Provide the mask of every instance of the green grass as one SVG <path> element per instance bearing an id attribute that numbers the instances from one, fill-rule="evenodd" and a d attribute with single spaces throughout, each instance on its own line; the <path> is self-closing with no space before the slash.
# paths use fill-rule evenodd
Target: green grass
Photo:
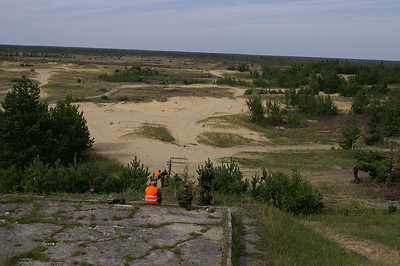
<path id="1" fill-rule="evenodd" d="M 349 152 L 341 150 L 315 150 L 311 151 L 297 150 L 290 150 L 292 151 L 250 152 L 242 152 L 233 157 L 234 161 L 238 162 L 241 166 L 252 169 L 266 167 L 266 169 L 285 170 L 296 168 L 300 170 L 311 171 L 322 171 L 336 169 L 351 169 L 355 165 L 355 160 Z M 228 158 L 224 158 L 222 161 L 228 160 Z"/>
<path id="2" fill-rule="evenodd" d="M 232 215 L 232 264 L 235 265 L 239 265 L 239 262 L 240 256 L 244 255 L 244 247 L 242 243 L 241 244 L 240 236 L 243 235 L 244 227 L 241 221 L 234 215 Z"/>
<path id="3" fill-rule="evenodd" d="M 86 252 L 79 250 L 75 250 L 77 251 L 73 251 L 71 255 L 72 257 L 73 255 L 73 257 L 82 255 L 87 254 Z"/>
<path id="4" fill-rule="evenodd" d="M 45 252 L 47 249 L 48 248 L 42 245 L 40 245 L 30 250 L 25 252 L 21 252 L 18 256 L 19 259 L 24 258 L 29 258 L 35 260 L 48 261 L 49 259 L 46 254 L 42 253 Z"/>
<path id="5" fill-rule="evenodd" d="M 132 207 L 132 208 L 127 216 L 127 218 L 133 218 L 134 214 L 141 208 L 139 206 L 136 206 Z"/>
<path id="6" fill-rule="evenodd" d="M 188 234 L 193 237 L 196 237 L 202 235 L 201 233 L 191 232 Z"/>
<path id="7" fill-rule="evenodd" d="M 253 140 L 243 137 L 238 134 L 229 133 L 209 132 L 205 132 L 201 134 L 197 137 L 197 141 L 202 144 L 213 146 L 221 148 L 227 148 L 245 145 L 247 145 L 256 144 Z"/>
<path id="8" fill-rule="evenodd" d="M 289 214 L 280 211 L 271 207 L 263 207 L 261 215 L 262 215 L 261 224 L 259 228 L 258 233 L 260 240 L 256 242 L 256 248 L 269 254 L 269 257 L 261 256 L 262 260 L 272 260 L 275 265 L 383 265 L 378 263 L 370 262 L 364 257 L 358 254 L 349 251 L 343 248 L 338 244 L 329 240 L 311 229 L 304 226 L 299 221 Z"/>
<path id="9" fill-rule="evenodd" d="M 223 236 L 222 240 L 223 242 L 222 259 L 222 265 L 225 266 L 230 266 L 226 264 L 228 253 L 228 248 L 229 236 L 228 217 L 228 212 L 225 210 L 224 209 L 221 221 L 221 223 L 220 223 L 223 229 Z"/>
<path id="10" fill-rule="evenodd" d="M 165 142 L 172 143 L 175 141 L 170 132 L 166 127 L 162 125 L 148 124 L 143 124 L 136 132 L 132 133 L 131 133 L 121 136 L 122 139 L 128 139 L 132 137 L 139 136 L 146 138 L 158 140 Z"/>
<path id="11" fill-rule="evenodd" d="M 345 208 L 339 213 L 329 213 L 325 215 L 311 217 L 313 221 L 318 221 L 323 226 L 331 228 L 338 232 L 369 240 L 383 244 L 395 249 L 400 250 L 400 214 L 396 213 L 392 215 L 388 215 L 386 209 L 368 208 L 357 205 L 350 206 L 343 206 L 348 208 Z"/>

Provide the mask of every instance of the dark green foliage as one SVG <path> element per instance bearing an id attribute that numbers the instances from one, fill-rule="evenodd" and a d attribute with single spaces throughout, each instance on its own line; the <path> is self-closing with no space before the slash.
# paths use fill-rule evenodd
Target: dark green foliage
<path id="1" fill-rule="evenodd" d="M 158 76 L 158 71 L 152 69 L 147 67 L 145 68 L 140 67 L 142 66 L 133 66 L 130 68 L 126 68 L 122 71 L 118 70 L 118 69 L 111 75 L 107 74 L 103 74 L 99 75 L 99 79 L 109 82 L 136 82 L 147 81 L 148 77 L 154 76 Z"/>
<path id="2" fill-rule="evenodd" d="M 249 186 L 249 180 L 243 181 L 243 175 L 238 166 L 236 162 L 235 163 L 231 157 L 230 163 L 222 163 L 222 165 L 217 167 L 213 167 L 209 159 L 204 166 L 198 166 L 197 172 L 200 176 L 203 171 L 206 167 L 207 163 L 211 165 L 211 170 L 213 170 L 216 178 L 212 182 L 212 190 L 225 194 L 229 194 L 238 196 L 242 196 L 247 193 L 247 190 Z"/>
<path id="3" fill-rule="evenodd" d="M 367 97 L 367 94 L 365 90 L 359 90 L 356 94 L 354 100 L 352 104 L 352 109 L 354 110 L 355 114 L 362 114 L 366 112 L 368 106 L 370 101 L 369 97 Z"/>
<path id="4" fill-rule="evenodd" d="M 113 176 L 109 178 L 105 180 L 105 181 L 103 184 L 103 191 L 108 194 L 115 192 L 116 193 L 120 193 L 124 191 L 124 188 L 122 180 L 119 178 Z"/>
<path id="5" fill-rule="evenodd" d="M 397 206 L 396 206 L 392 204 L 391 203 L 388 207 L 388 214 L 395 214 L 397 210 Z"/>
<path id="6" fill-rule="evenodd" d="M 248 68 L 247 64 L 243 63 L 241 64 L 237 67 L 238 72 L 239 71 L 242 72 L 249 71 L 249 66 Z"/>
<path id="7" fill-rule="evenodd" d="M 48 146 L 48 141 L 51 136 L 49 121 L 49 114 L 47 108 L 47 104 L 39 102 L 39 98 L 40 90 L 37 84 L 35 84 L 25 76 L 22 77 L 10 92 L 8 92 L 2 104 L 4 111 L 0 111 L 0 163 L 5 168 L 13 164 L 17 164 L 17 166 L 23 166 L 28 164 L 37 156 L 43 153 L 44 149 Z"/>
<path id="8" fill-rule="evenodd" d="M 119 178 L 122 183 L 122 187 L 124 191 L 129 189 L 135 192 L 145 189 L 148 179 L 149 181 L 150 173 L 148 172 L 148 168 L 144 168 L 143 164 L 140 164 L 140 160 L 138 160 L 136 156 L 133 161 L 125 167 L 126 166 L 123 166 L 119 175 Z"/>
<path id="9" fill-rule="evenodd" d="M 270 101 L 269 99 L 269 101 L 266 102 L 266 110 L 267 116 L 266 121 L 266 125 L 271 125 L 275 126 L 284 124 L 285 123 L 284 118 L 286 116 L 287 112 L 287 110 L 280 107 L 279 103 Z"/>
<path id="10" fill-rule="evenodd" d="M 342 91 L 344 91 L 345 85 L 346 87 L 346 82 L 344 78 L 340 77 L 335 71 L 323 71 L 319 77 L 317 79 L 319 86 L 320 90 L 321 90 L 328 94 L 335 93 Z"/>
<path id="11" fill-rule="evenodd" d="M 47 104 L 39 101 L 40 90 L 37 84 L 32 83 L 27 77 L 23 76 L 15 86 L 12 91 L 7 94 L 2 105 L 4 111 L 0 111 L 0 166 L 6 168 L 14 164 L 18 167 L 23 167 L 32 162 L 36 157 L 40 156 L 43 161 L 47 163 L 53 163 L 59 159 L 64 163 L 71 162 L 75 155 L 81 155 L 83 151 L 90 147 L 94 141 L 90 137 L 83 114 L 78 112 L 78 107 L 71 105 L 71 98 L 67 97 L 65 101 L 59 101 L 56 107 L 48 109 Z"/>
<path id="12" fill-rule="evenodd" d="M 360 136 L 361 132 L 361 129 L 357 122 L 357 120 L 355 114 L 353 110 L 349 110 L 351 111 L 349 113 L 345 115 L 345 120 L 343 126 L 342 124 L 341 132 L 341 136 L 339 140 L 339 146 L 343 149 L 352 149 L 355 143 Z"/>
<path id="13" fill-rule="evenodd" d="M 244 94 L 249 95 L 253 94 L 253 90 L 251 89 L 246 89 L 244 93 Z"/>
<path id="14" fill-rule="evenodd" d="M 382 142 L 384 137 L 396 136 L 400 135 L 400 88 L 395 88 L 397 89 L 392 90 L 388 97 L 383 97 L 375 94 L 370 98 L 368 107 L 365 110 L 366 113 L 369 119 L 368 124 L 368 134 L 366 138 L 366 144 L 374 144 L 378 142 Z"/>
<path id="15" fill-rule="evenodd" d="M 251 87 L 253 86 L 251 83 L 244 81 L 240 79 L 238 80 L 233 77 L 226 75 L 222 76 L 224 77 L 219 77 L 216 82 L 216 84 L 224 85 L 237 86 Z"/>
<path id="16" fill-rule="evenodd" d="M 313 185 L 298 173 L 298 172 L 294 171 L 289 174 L 286 174 L 282 172 L 276 172 L 272 173 L 259 185 L 257 185 L 258 181 L 258 176 L 253 177 L 251 183 L 252 187 L 250 191 L 251 196 L 257 200 L 263 202 L 268 202 L 277 207 L 286 211 L 297 215 L 300 214 L 307 214 L 320 213 L 324 207 L 322 194 L 318 192 L 318 190 L 312 186 Z"/>
<path id="17" fill-rule="evenodd" d="M 75 158 L 73 164 L 69 164 L 66 168 L 60 161 L 56 162 L 54 167 L 44 163 L 37 157 L 31 165 L 23 169 L 19 168 L 14 165 L 5 171 L 3 177 L 0 177 L 0 193 L 10 193 L 19 192 L 39 194 L 47 194 L 53 192 L 78 193 L 84 193 L 92 189 L 97 193 L 103 192 L 108 193 L 116 192 L 119 193 L 128 190 L 136 192 L 144 189 L 149 178 L 150 174 L 136 158 L 129 164 L 125 168 L 123 165 L 118 177 L 110 176 L 102 167 L 99 163 L 94 161 L 83 163 Z"/>
<path id="18" fill-rule="evenodd" d="M 389 164 L 389 156 L 382 152 L 374 150 L 365 150 L 367 151 L 359 150 L 353 150 L 353 156 L 357 161 L 357 166 L 359 170 L 370 173 L 368 174 L 379 182 L 384 182 L 388 175 L 390 167 Z"/>
<path id="19" fill-rule="evenodd" d="M 51 140 L 51 150 L 49 154 L 51 156 L 46 155 L 46 161 L 54 160 L 54 158 L 60 159 L 64 163 L 71 162 L 75 155 L 76 154 L 82 154 L 83 151 L 91 147 L 94 141 L 91 137 L 83 113 L 78 111 L 78 106 L 71 104 L 72 97 L 67 96 L 65 101 L 58 101 L 56 106 L 54 108 L 50 108 L 51 124 L 52 137 Z"/>
<path id="20" fill-rule="evenodd" d="M 268 86 L 268 84 L 266 80 L 265 80 L 260 76 L 258 77 L 256 77 L 258 78 L 253 80 L 253 85 L 257 87 L 262 87 L 264 88 Z"/>
<path id="21" fill-rule="evenodd" d="M 354 77 L 349 77 L 347 84 L 344 80 L 339 89 L 339 93 L 343 96 L 348 97 L 353 97 L 360 91 L 364 89 L 356 82 L 356 81 Z"/>
<path id="22" fill-rule="evenodd" d="M 253 97 L 248 100 L 246 100 L 246 103 L 249 109 L 250 113 L 250 120 L 255 123 L 258 124 L 263 125 L 265 122 L 265 115 L 266 111 L 265 107 L 264 107 L 260 96 L 256 96 L 258 97 Z"/>
<path id="23" fill-rule="evenodd" d="M 104 181 L 109 178 L 109 177 L 98 163 L 94 162 L 82 163 L 75 158 L 74 162 L 66 167 L 62 165 L 59 161 L 55 163 L 55 167 L 50 167 L 49 164 L 45 164 L 38 158 L 36 158 L 31 165 L 22 170 L 14 165 L 4 172 L 3 176 L 0 180 L 0 193 L 12 193 L 17 191 L 26 193 L 45 194 L 52 192 L 83 193 L 92 188 L 97 192 L 101 192 Z"/>
<path id="24" fill-rule="evenodd" d="M 314 90 L 308 89 L 301 89 L 297 91 L 293 90 L 289 90 L 285 93 L 286 103 L 289 106 L 297 106 L 299 110 L 303 113 L 317 116 L 330 115 L 335 115 L 338 113 L 338 109 L 329 95 L 325 96 L 316 95 Z"/>
<path id="25" fill-rule="evenodd" d="M 295 88 L 302 85 L 306 85 L 308 82 L 308 77 L 310 74 L 310 67 L 295 64 L 290 67 L 286 67 L 282 69 L 269 66 L 263 66 L 262 71 L 262 78 L 268 81 L 269 86 L 277 87 L 290 88 Z"/>

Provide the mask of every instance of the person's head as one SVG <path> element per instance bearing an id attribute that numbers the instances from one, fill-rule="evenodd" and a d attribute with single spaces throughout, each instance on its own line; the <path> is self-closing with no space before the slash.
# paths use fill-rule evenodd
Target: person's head
<path id="1" fill-rule="evenodd" d="M 151 185 L 154 186 L 156 186 L 156 181 L 151 181 Z"/>

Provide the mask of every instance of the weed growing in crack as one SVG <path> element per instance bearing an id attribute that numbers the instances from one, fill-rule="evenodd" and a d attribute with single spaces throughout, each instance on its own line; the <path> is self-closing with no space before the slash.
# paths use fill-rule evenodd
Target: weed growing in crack
<path id="1" fill-rule="evenodd" d="M 129 213 L 127 217 L 128 218 L 133 218 L 134 214 L 141 208 L 137 206 L 136 206 L 132 208 Z"/>

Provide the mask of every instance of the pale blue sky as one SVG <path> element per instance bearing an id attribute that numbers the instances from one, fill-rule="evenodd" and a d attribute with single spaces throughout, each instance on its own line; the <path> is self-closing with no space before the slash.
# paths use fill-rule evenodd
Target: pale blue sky
<path id="1" fill-rule="evenodd" d="M 400 60 L 400 0 L 250 0 L 246 1 L 216 0 L 142 0 L 0 0 L 0 44 L 33 45 L 153 50 L 228 53 L 265 55 L 392 60 Z"/>

